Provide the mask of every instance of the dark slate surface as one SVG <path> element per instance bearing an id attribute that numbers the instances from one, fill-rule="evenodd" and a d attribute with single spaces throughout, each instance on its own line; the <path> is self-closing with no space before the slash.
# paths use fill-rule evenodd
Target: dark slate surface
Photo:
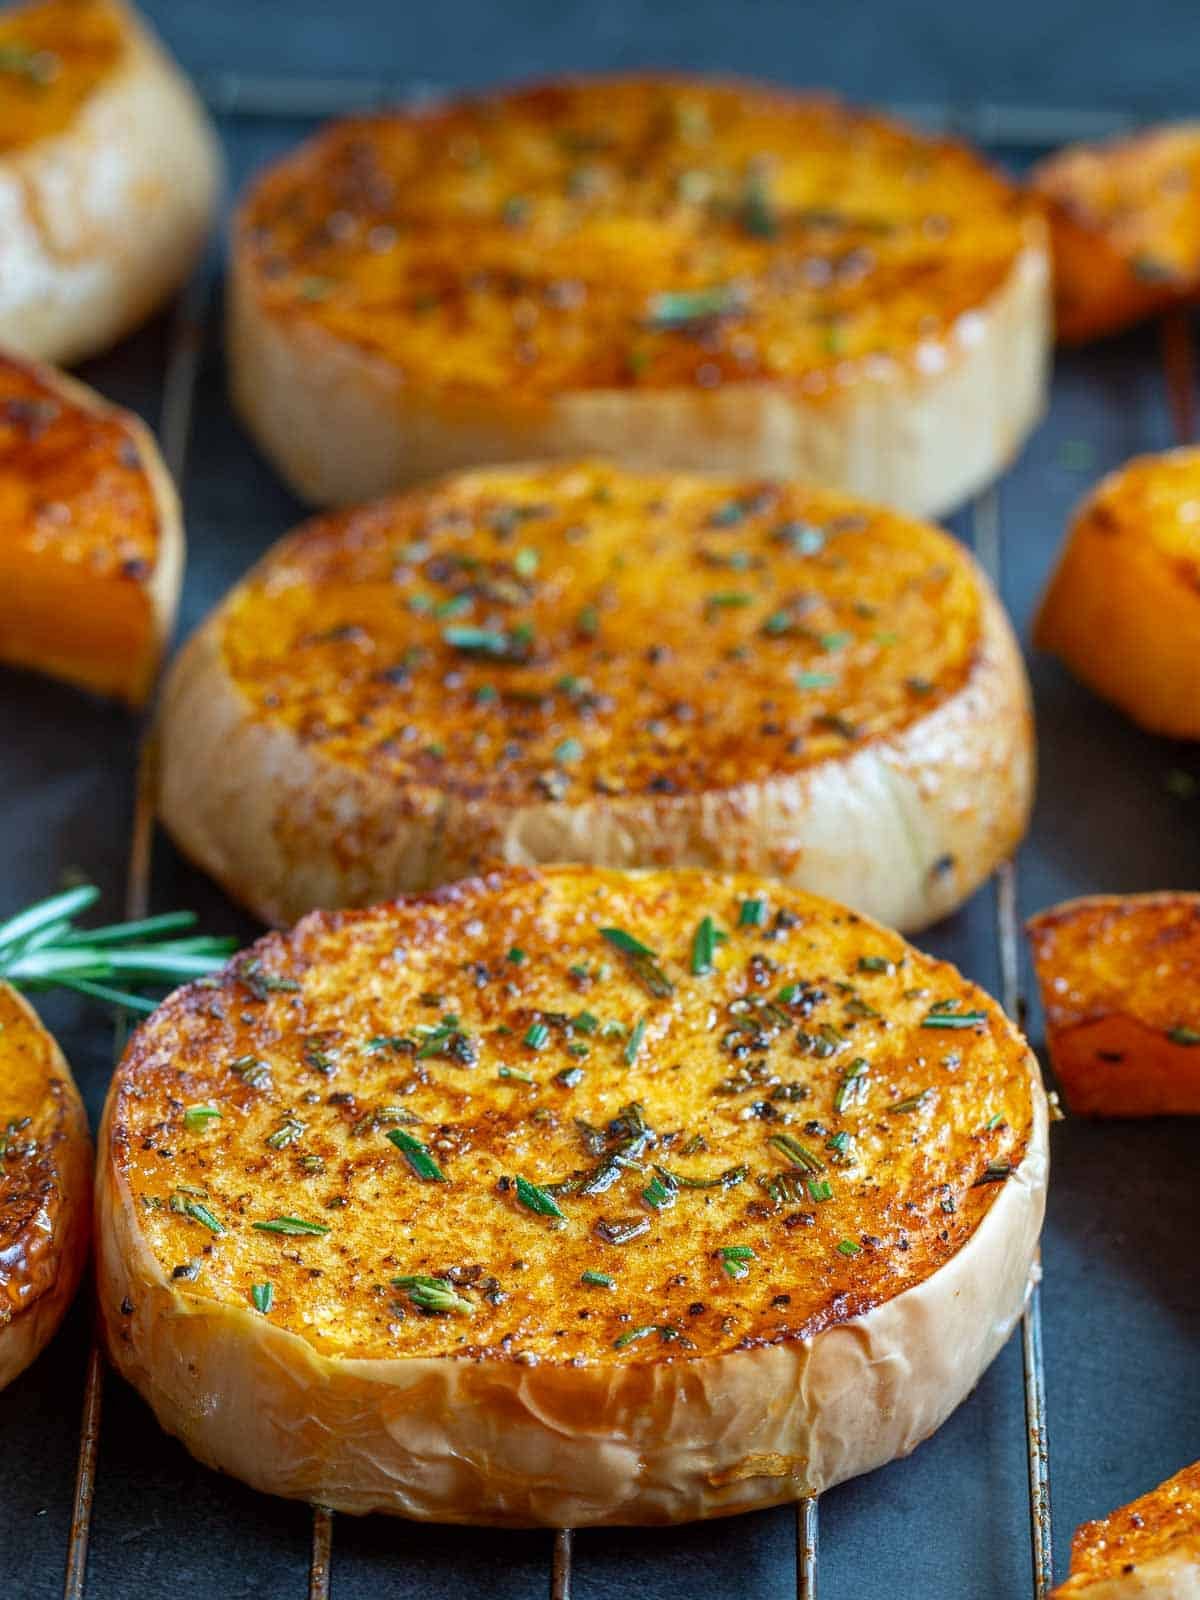
<path id="1" fill-rule="evenodd" d="M 1061 6 L 1029 28 L 960 6 L 825 12 L 801 6 L 619 7 L 576 13 L 545 7 L 440 5 L 434 18 L 376 5 L 161 3 L 150 8 L 196 67 L 383 73 L 447 82 L 561 66 L 654 60 L 746 67 L 900 99 L 975 94 L 1119 104 L 1183 92 L 1194 52 L 1152 45 L 1145 18 L 1174 19 L 1174 41 L 1196 28 L 1191 5 L 1144 5 L 1132 39 L 1118 5 Z M 1044 1298 L 1057 1572 L 1063 1572 L 1072 1525 L 1140 1492 L 1200 1453 L 1200 1288 L 1195 1123 L 1163 1122 L 1056 1126 Z M 822 1500 L 822 1594 L 826 1600 L 988 1600 L 1030 1593 L 1020 1352 L 1014 1340 L 960 1412 L 913 1456 Z M 311 1522 L 304 1508 L 268 1500 L 201 1469 L 160 1433 L 136 1395 L 108 1380 L 88 1594 L 163 1600 L 187 1593 L 276 1600 L 305 1594 Z M 1033 661 L 1043 775 L 1034 829 L 1021 855 L 1019 889 L 1023 914 L 1070 893 L 1200 885 L 1200 802 L 1172 798 L 1163 780 L 1176 767 L 1200 775 L 1200 751 L 1142 737 L 1048 662 Z M 50 889 L 66 868 L 85 868 L 118 906 L 129 832 L 136 730 L 122 714 L 53 685 L 10 672 L 0 673 L 0 913 Z M 1099 470 L 1171 437 L 1153 334 L 1147 331 L 1061 362 L 1051 417 L 1001 486 L 1005 596 L 1023 636 L 1069 507 Z M 0 1536 L 9 1594 L 33 1600 L 60 1594 L 88 1325 L 83 1304 L 49 1353 L 0 1398 Z M 181 626 L 188 630 L 235 576 L 300 514 L 224 409 L 216 287 L 212 290 L 185 493 L 191 547 Z M 576 1600 L 689 1595 L 698 1600 L 773 1600 L 794 1594 L 793 1515 L 779 1510 L 712 1527 L 582 1534 L 576 1541 Z M 333 1568 L 336 1600 L 391 1594 L 450 1600 L 478 1588 L 501 1600 L 526 1600 L 548 1590 L 550 1538 L 337 1519 Z M 84 375 L 157 423 L 166 328 L 153 325 Z M 110 1072 L 112 1040 L 104 1018 L 52 999 L 44 1013 L 60 1034 L 95 1116 Z M 245 920 L 160 840 L 155 850 L 155 905 L 195 905 L 212 931 L 252 932 Z M 994 989 L 993 891 L 922 941 Z M 304 124 L 229 120 L 224 127 L 234 180 L 303 134 Z"/>

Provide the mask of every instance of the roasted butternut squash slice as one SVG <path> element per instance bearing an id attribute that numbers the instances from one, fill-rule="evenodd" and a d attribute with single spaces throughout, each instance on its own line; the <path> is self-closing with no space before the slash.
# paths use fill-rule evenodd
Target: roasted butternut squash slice
<path id="1" fill-rule="evenodd" d="M 1187 1467 L 1145 1495 L 1105 1517 L 1083 1524 L 1073 1536 L 1069 1579 L 1053 1591 L 1052 1600 L 1131 1600 L 1151 1596 L 1158 1600 L 1194 1600 L 1200 1592 L 1200 1462 Z"/>
<path id="2" fill-rule="evenodd" d="M 1053 1066 L 1072 1110 L 1082 1115 L 1137 1116 L 1200 1112 L 1200 894 L 1164 893 L 1123 897 L 1097 896 L 1066 902 L 1037 915 L 1028 925 L 1047 1022 L 1047 1044 Z"/>
<path id="3" fill-rule="evenodd" d="M 490 860 L 753 868 L 849 901 L 897 926 L 920 926 L 956 906 L 1016 844 L 1025 824 L 1033 780 L 1028 689 L 1010 628 L 986 581 L 961 546 L 937 529 L 839 495 L 761 480 L 636 475 L 596 464 L 483 471 L 307 525 L 277 546 L 213 613 L 173 665 L 163 702 L 161 814 L 183 849 L 265 919 L 287 923 L 311 907 L 360 904 L 460 877 Z"/>
<path id="4" fill-rule="evenodd" d="M 15 990 L 0 980 L 0 1388 L 8 1384 L 33 1361 L 57 1329 L 75 1293 L 90 1244 L 92 1153 L 86 1117 L 67 1062 L 29 1005 Z"/>
<path id="5" fill-rule="evenodd" d="M 952 969 L 846 909 L 750 876 L 513 869 L 368 911 L 315 914 L 235 958 L 220 979 L 176 992 L 135 1036 L 115 1077 L 106 1108 L 98 1186 L 100 1306 L 111 1358 L 194 1454 L 260 1488 L 341 1508 L 458 1522 L 566 1524 L 675 1522 L 792 1500 L 913 1449 L 971 1389 L 1022 1311 L 1043 1211 L 1047 1113 L 1034 1058 L 995 1004 Z"/>
<path id="6" fill-rule="evenodd" d="M 234 240 L 230 299 L 233 397 L 267 453 L 298 492 L 321 503 L 361 501 L 435 474 L 484 463 L 603 453 L 635 468 L 798 476 L 928 515 L 962 500 L 1006 465 L 1043 407 L 1049 314 L 1048 261 L 1043 220 L 1029 200 L 969 150 L 825 99 L 735 82 L 640 77 L 566 80 L 436 107 L 336 123 L 260 177 L 243 200 Z"/>
<path id="7" fill-rule="evenodd" d="M 1200 739 L 1200 449 L 1178 449 L 1137 458 L 1104 479 L 1075 512 L 1057 567 L 1041 602 L 1034 628 L 1034 644 L 1059 656 L 1078 677 L 1148 730 L 1175 738 Z"/>
<path id="8" fill-rule="evenodd" d="M 0 356 L 0 661 L 46 672 L 99 693 L 141 704 L 147 696 L 173 622 L 182 572 L 184 543 L 176 493 L 150 434 L 135 416 L 111 406 L 92 391 L 54 371 Z"/>
<path id="9" fill-rule="evenodd" d="M 214 210 L 220 170 L 215 137 L 194 94 L 130 7 L 117 0 L 35 0 L 0 13 L 0 333 L 0 346 L 39 359 L 70 364 L 107 346 L 155 310 L 179 285 L 199 256 Z"/>
<path id="10" fill-rule="evenodd" d="M 1110 333 L 1200 294 L 1200 123 L 1192 122 L 1147 129 L 1133 136 L 1098 144 L 1069 146 L 1035 168 L 1033 184 L 1048 206 L 1053 247 L 1056 327 L 1061 340 L 1078 343 Z"/>

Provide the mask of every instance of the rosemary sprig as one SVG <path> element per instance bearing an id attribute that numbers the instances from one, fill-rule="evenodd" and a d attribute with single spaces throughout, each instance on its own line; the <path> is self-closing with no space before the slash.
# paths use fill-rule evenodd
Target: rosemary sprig
<path id="1" fill-rule="evenodd" d="M 86 930 L 76 926 L 76 918 L 99 900 L 100 890 L 92 885 L 82 885 L 38 902 L 0 924 L 0 978 L 23 990 L 34 992 L 60 987 L 139 1012 L 151 1013 L 159 1002 L 132 991 L 124 985 L 168 986 L 213 973 L 236 947 L 235 939 L 200 935 L 176 936 L 196 922 L 193 912 L 175 912 Z"/>

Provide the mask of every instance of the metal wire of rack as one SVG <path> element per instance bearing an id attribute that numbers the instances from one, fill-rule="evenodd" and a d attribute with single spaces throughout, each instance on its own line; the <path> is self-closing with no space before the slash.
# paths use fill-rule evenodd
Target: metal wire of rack
<path id="1" fill-rule="evenodd" d="M 436 98 L 433 87 L 385 80 L 284 79 L 223 73 L 201 84 L 210 108 L 217 117 L 309 120 Z M 1130 128 L 1135 119 L 1121 112 L 985 105 L 961 107 L 898 105 L 890 109 L 909 120 L 981 143 L 1035 151 L 1071 139 L 1104 137 Z M 1046 1600 L 1052 1581 L 1050 1480 L 1040 1283 L 1034 1282 L 1022 1320 L 1023 1397 L 1027 1443 L 1032 1600 Z M 164 457 L 176 482 L 183 482 L 190 444 L 197 376 L 208 335 L 211 272 L 206 268 L 190 282 L 177 307 L 167 347 L 159 428 Z M 96 1489 L 106 1367 L 98 1342 L 92 1341 L 86 1373 L 74 1497 L 65 1567 L 64 1600 L 86 1600 L 88 1547 Z M 125 889 L 126 915 L 144 917 L 151 899 L 151 859 L 154 834 L 153 749 L 147 740 L 140 758 Z M 1004 863 L 992 881 L 1001 1003 L 1020 1025 L 1026 1010 L 1019 986 L 1018 861 Z M 1174 430 L 1180 444 L 1195 434 L 1195 382 L 1192 337 L 1185 315 L 1177 314 L 1162 320 L 1162 357 Z M 819 1577 L 819 1502 L 815 1495 L 797 1501 L 795 1525 L 796 1600 L 817 1600 Z M 971 538 L 978 560 L 998 590 L 1002 576 L 1003 544 L 999 492 L 993 487 L 978 497 L 971 508 Z M 330 1600 L 334 1550 L 334 1515 L 328 1508 L 313 1506 L 308 1600 Z M 565 1528 L 554 1533 L 549 1552 L 549 1600 L 572 1600 L 573 1532 Z M 119 1024 L 115 1043 L 118 1054 L 125 1040 Z"/>

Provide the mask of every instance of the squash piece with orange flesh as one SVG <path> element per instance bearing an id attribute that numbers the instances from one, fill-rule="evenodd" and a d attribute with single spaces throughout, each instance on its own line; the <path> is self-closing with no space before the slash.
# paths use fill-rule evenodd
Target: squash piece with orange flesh
<path id="1" fill-rule="evenodd" d="M 1145 1495 L 1105 1517 L 1080 1525 L 1073 1538 L 1069 1578 L 1052 1593 L 1051 1600 L 1132 1600 L 1153 1595 L 1158 1600 L 1194 1600 L 1200 1593 L 1200 1461 L 1182 1470 Z"/>
<path id="2" fill-rule="evenodd" d="M 78 383 L 49 369 L 0 356 L 0 661 L 34 669 L 136 705 L 146 700 L 174 617 L 183 563 L 183 533 L 176 494 L 150 434 L 137 418 L 114 407 Z"/>
<path id="3" fill-rule="evenodd" d="M 1046 1017 L 1047 1044 L 1053 1066 L 1072 1111 L 1087 1116 L 1141 1116 L 1200 1112 L 1200 894 L 1162 893 L 1124 897 L 1096 896 L 1062 903 L 1038 915 L 1028 925 Z"/>
<path id="4" fill-rule="evenodd" d="M 1200 295 L 1200 121 L 1148 129 L 1135 135 L 1101 144 L 1070 146 L 1047 159 L 1034 171 L 1034 186 L 1048 204 L 1054 262 L 1056 329 L 1061 341 L 1075 343 L 1099 337 Z"/>
<path id="5" fill-rule="evenodd" d="M 91 1148 L 84 1109 L 67 1064 L 54 1041 L 25 1000 L 10 986 L 0 981 L 0 1207 L 0 1389 L 29 1365 L 56 1331 L 78 1285 L 90 1242 Z"/>
<path id="6" fill-rule="evenodd" d="M 1136 458 L 1104 479 L 1076 511 L 1056 570 L 1043 597 L 1034 628 L 1034 644 L 1059 656 L 1079 678 L 1149 731 L 1176 738 L 1200 739 L 1200 449 L 1186 448 Z"/>

